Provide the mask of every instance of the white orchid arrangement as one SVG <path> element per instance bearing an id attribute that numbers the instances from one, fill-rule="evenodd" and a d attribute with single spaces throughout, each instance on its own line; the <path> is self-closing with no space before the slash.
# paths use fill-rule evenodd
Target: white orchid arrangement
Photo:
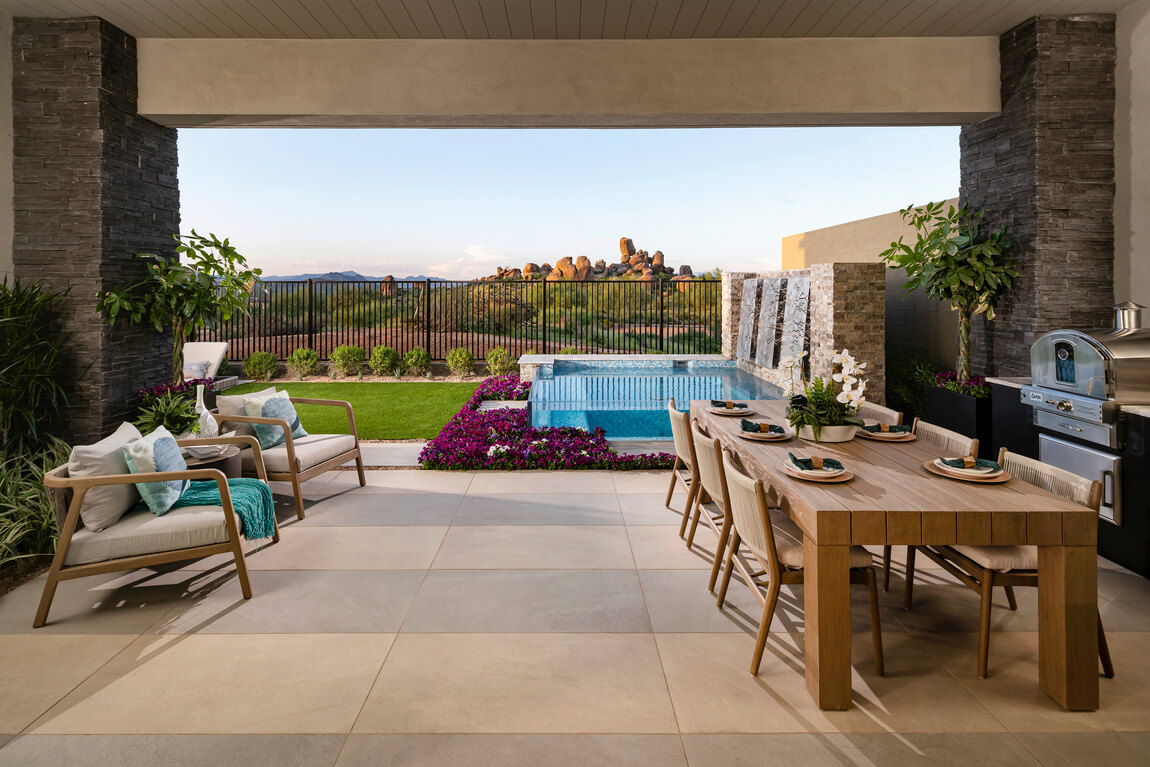
<path id="1" fill-rule="evenodd" d="M 841 352 L 835 353 L 832 357 L 832 364 L 839 366 L 839 372 L 833 373 L 832 380 L 842 383 L 842 389 L 836 398 L 838 402 L 845 404 L 857 411 L 858 407 L 865 401 L 864 393 L 866 386 L 866 381 L 860 377 L 867 366 L 866 362 L 857 362 L 845 347 Z"/>
<path id="2" fill-rule="evenodd" d="M 791 385 L 788 389 L 789 402 L 786 414 L 792 427 L 811 426 L 817 441 L 823 426 L 846 425 L 863 425 L 863 421 L 857 414 L 858 408 L 865 400 L 866 381 L 861 377 L 868 363 L 857 361 L 845 348 L 840 352 L 835 352 L 832 357 L 832 363 L 835 369 L 829 381 L 821 377 L 815 377 L 808 382 L 804 373 L 803 356 L 780 359 L 780 366 L 791 370 Z M 801 393 L 795 393 L 796 370 Z M 841 385 L 836 393 L 836 383 Z"/>

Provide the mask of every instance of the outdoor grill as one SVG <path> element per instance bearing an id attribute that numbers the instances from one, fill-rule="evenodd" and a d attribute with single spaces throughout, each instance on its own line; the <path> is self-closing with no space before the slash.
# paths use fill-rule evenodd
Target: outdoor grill
<path id="1" fill-rule="evenodd" d="M 1039 338 L 1031 347 L 1031 384 L 1021 387 L 1022 402 L 1034 408 L 1034 423 L 1038 427 L 1040 459 L 1081 475 L 1102 480 L 1104 487 L 1102 518 L 1121 525 L 1120 454 L 1125 444 L 1125 419 L 1121 406 L 1150 404 L 1150 328 L 1142 328 L 1142 306 L 1127 301 L 1115 307 L 1115 327 L 1111 329 L 1083 330 L 1065 329 L 1052 331 Z M 1102 449 L 1087 447 L 1082 442 L 1098 446 Z"/>

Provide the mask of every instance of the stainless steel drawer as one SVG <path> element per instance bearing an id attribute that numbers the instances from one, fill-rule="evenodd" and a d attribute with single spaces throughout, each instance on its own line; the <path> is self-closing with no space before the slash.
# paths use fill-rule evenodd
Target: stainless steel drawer
<path id="1" fill-rule="evenodd" d="M 1091 480 L 1102 481 L 1102 498 L 1098 516 L 1116 525 L 1122 525 L 1121 482 L 1121 458 L 1111 453 L 1077 444 L 1045 434 L 1039 434 L 1039 460 Z"/>
<path id="2" fill-rule="evenodd" d="M 1112 426 L 1085 421 L 1056 414 L 1048 411 L 1036 409 L 1036 425 L 1042 428 L 1102 445 L 1113 448 L 1117 448 L 1117 430 Z"/>

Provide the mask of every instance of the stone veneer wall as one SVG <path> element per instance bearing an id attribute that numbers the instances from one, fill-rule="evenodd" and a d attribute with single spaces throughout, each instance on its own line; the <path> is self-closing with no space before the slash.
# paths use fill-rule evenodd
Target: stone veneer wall
<path id="1" fill-rule="evenodd" d="M 1000 37 L 1002 113 L 961 130 L 961 200 L 975 208 L 987 210 L 987 227 L 1006 225 L 1012 246 L 1008 254 L 1020 266 L 1023 275 L 999 303 L 998 317 L 994 323 L 976 322 L 973 354 L 975 371 L 1001 375 L 1029 374 L 1029 347 L 1040 334 L 1061 327 L 1109 326 L 1113 294 L 1114 206 L 1115 17 L 1109 14 L 1067 17 L 1040 16 L 1028 20 Z"/>
<path id="2" fill-rule="evenodd" d="M 832 373 L 832 354 L 846 347 L 858 361 L 867 363 L 867 399 L 878 404 L 885 404 L 885 327 L 886 313 L 885 290 L 885 265 L 878 263 L 826 263 L 811 265 L 808 269 L 754 273 L 723 273 L 722 278 L 722 354 L 729 359 L 734 359 L 739 329 L 743 282 L 755 278 L 781 278 L 809 274 L 811 281 L 808 324 L 810 341 L 809 354 L 811 375 L 827 377 Z M 784 370 L 764 368 L 746 360 L 738 360 L 739 367 L 783 387 L 789 385 L 789 376 Z"/>
<path id="3" fill-rule="evenodd" d="M 100 438 L 134 412 L 137 391 L 170 378 L 171 338 L 146 326 L 119 322 L 113 329 L 95 312 L 96 291 L 138 281 L 146 274 L 145 262 L 134 254 L 146 252 L 175 257 L 173 235 L 179 228 L 176 131 L 137 116 L 136 40 L 100 18 L 60 19 L 15 19 L 13 38 L 13 76 L 15 215 L 13 252 L 16 275 L 26 281 L 40 281 L 52 289 L 69 291 L 62 312 L 74 386 L 64 435 L 78 441 Z"/>

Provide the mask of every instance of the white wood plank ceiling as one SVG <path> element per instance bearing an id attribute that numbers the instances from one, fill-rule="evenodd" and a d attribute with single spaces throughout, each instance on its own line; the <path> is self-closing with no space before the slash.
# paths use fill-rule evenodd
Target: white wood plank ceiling
<path id="1" fill-rule="evenodd" d="M 853 37 L 998 35 L 1030 16 L 1041 14 L 1061 15 L 1116 12 L 1134 0 L 0 0 L 0 6 L 15 16 L 101 16 L 137 37 L 270 38 L 320 39 L 343 38 L 466 39 L 623 39 L 771 37 Z"/>

